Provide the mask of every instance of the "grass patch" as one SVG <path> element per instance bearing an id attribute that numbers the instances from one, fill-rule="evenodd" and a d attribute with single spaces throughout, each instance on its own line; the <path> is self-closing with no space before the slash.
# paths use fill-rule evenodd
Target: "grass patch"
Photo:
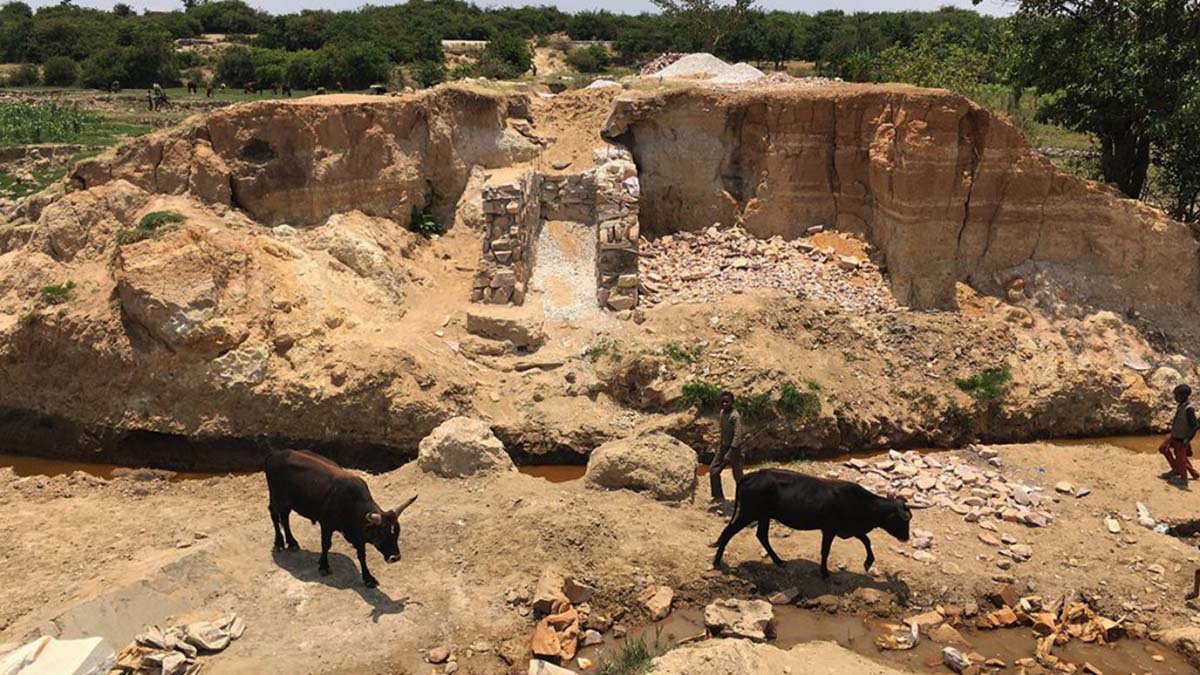
<path id="1" fill-rule="evenodd" d="M 1006 364 L 998 368 L 989 368 L 967 378 L 960 378 L 955 380 L 957 386 L 978 402 L 990 402 L 998 400 L 1008 393 L 1011 383 L 1011 373 L 1008 364 Z"/>
<path id="2" fill-rule="evenodd" d="M 10 199 L 18 200 L 40 191 L 52 183 L 56 182 L 66 175 L 66 167 L 57 169 L 43 170 L 35 170 L 31 172 L 34 179 L 33 183 L 20 180 L 6 171 L 0 169 L 0 196 Z"/>
<path id="3" fill-rule="evenodd" d="M 637 639 L 627 639 L 622 645 L 619 651 L 611 660 L 607 660 L 600 665 L 597 675 L 638 675 L 645 672 L 655 655 L 642 638 L 638 637 Z"/>
<path id="4" fill-rule="evenodd" d="M 40 312 L 36 310 L 31 310 L 20 315 L 18 319 L 19 324 L 26 327 L 34 325 L 40 322 L 42 317 Z"/>
<path id="5" fill-rule="evenodd" d="M 46 306 L 50 306 L 63 304 L 67 302 L 72 298 L 75 285 L 73 281 L 69 280 L 62 284 L 44 286 L 40 288 L 38 293 L 41 303 Z"/>
<path id="6" fill-rule="evenodd" d="M 704 347 L 701 345 L 683 346 L 674 342 L 670 342 L 662 347 L 662 354 L 672 360 L 688 364 L 692 364 L 698 361 L 704 352 Z"/>
<path id="7" fill-rule="evenodd" d="M 819 415 L 821 406 L 819 397 L 817 393 L 820 389 L 820 385 L 810 380 L 808 383 L 809 391 L 802 391 L 790 382 L 783 385 L 779 395 L 775 402 L 776 409 L 784 416 L 789 418 L 812 419 Z"/>
<path id="8" fill-rule="evenodd" d="M 597 361 L 604 356 L 615 358 L 620 357 L 621 351 L 620 343 L 608 337 L 601 337 L 590 344 L 583 352 L 584 357 L 593 362 Z"/>
<path id="9" fill-rule="evenodd" d="M 88 128 L 97 124 L 103 119 L 100 115 L 73 105 L 62 105 L 55 103 L 0 103 L 0 144 L 5 146 L 50 143 L 78 143 Z"/>
<path id="10" fill-rule="evenodd" d="M 185 216 L 175 211 L 157 211 L 146 214 L 135 228 L 118 232 L 118 244 L 122 245 L 135 243 L 152 237 L 163 227 L 172 224 L 181 223 L 186 220 Z"/>
<path id="11" fill-rule="evenodd" d="M 694 407 L 703 412 L 713 412 L 718 406 L 722 389 L 718 386 L 709 382 L 697 380 L 683 385 L 680 402 L 683 407 Z"/>

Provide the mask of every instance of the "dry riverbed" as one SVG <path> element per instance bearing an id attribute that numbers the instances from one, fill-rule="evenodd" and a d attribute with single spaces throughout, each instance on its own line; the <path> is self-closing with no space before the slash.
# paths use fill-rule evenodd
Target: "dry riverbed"
<path id="1" fill-rule="evenodd" d="M 82 473 L 47 478 L 0 471 L 0 560 L 7 581 L 0 590 L 0 643 L 14 643 L 44 631 L 70 637 L 96 633 L 122 645 L 147 623 L 165 624 L 237 611 L 249 626 L 244 637 L 224 653 L 210 658 L 204 670 L 215 673 L 286 672 L 445 672 L 425 661 L 429 649 L 447 647 L 461 673 L 524 672 L 534 620 L 528 605 L 537 577 L 552 564 L 597 588 L 590 609 L 631 630 L 651 623 L 635 597 L 649 585 L 666 585 L 674 590 L 674 622 L 658 632 L 682 638 L 704 604 L 721 597 L 754 598 L 795 587 L 797 608 L 781 609 L 777 618 L 780 646 L 829 638 L 900 670 L 919 669 L 938 652 L 925 645 L 911 652 L 876 652 L 872 641 L 891 623 L 935 609 L 991 611 L 987 595 L 1006 582 L 1019 593 L 1056 601 L 1067 595 L 1087 599 L 1094 610 L 1148 636 L 1200 621 L 1200 613 L 1183 601 L 1200 556 L 1188 543 L 1138 525 L 1135 504 L 1140 500 L 1159 521 L 1192 517 L 1192 492 L 1163 481 L 1161 458 L 1105 445 L 997 445 L 1000 468 L 969 449 L 921 456 L 946 466 L 958 461 L 1032 488 L 1054 519 L 1042 528 L 995 519 L 999 536 L 1007 534 L 1029 550 L 1029 559 L 1017 563 L 979 536 L 990 531 L 937 504 L 915 512 L 914 527 L 931 533 L 931 546 L 919 550 L 878 533 L 874 540 L 878 560 L 870 575 L 862 572 L 863 550 L 857 542 L 837 541 L 832 551 L 833 578 L 823 582 L 816 573 L 819 536 L 774 528 L 773 544 L 790 565 L 782 570 L 768 563 L 750 529 L 735 538 L 726 554 L 726 570 L 711 571 L 711 543 L 725 521 L 699 500 L 679 506 L 658 503 L 636 493 L 587 490 L 580 480 L 558 483 L 519 473 L 461 480 L 436 479 L 412 465 L 367 479 L 380 502 L 395 503 L 416 492 L 421 498 L 404 514 L 401 562 L 387 567 L 373 551 L 368 560 L 382 587 L 364 590 L 349 546 L 336 539 L 330 578 L 316 574 L 317 529 L 297 518 L 292 521 L 303 552 L 272 553 L 265 484 L 259 474 L 173 482 L 135 473 L 105 481 Z M 1087 661 L 1105 672 L 1196 672 L 1160 642 L 1123 640 L 1115 649 L 1075 643 L 1054 652 L 1069 661 Z M 1008 661 L 1034 654 L 1035 638 L 1028 628 L 976 632 L 964 617 L 963 632 L 978 652 Z M 848 478 L 860 473 L 841 462 L 805 462 L 795 468 L 820 475 L 836 470 Z M 1055 492 L 1062 481 L 1091 490 L 1083 498 Z M 813 611 L 836 613 L 836 620 L 813 620 Z M 1115 518 L 1121 531 L 1111 534 L 1104 519 Z"/>

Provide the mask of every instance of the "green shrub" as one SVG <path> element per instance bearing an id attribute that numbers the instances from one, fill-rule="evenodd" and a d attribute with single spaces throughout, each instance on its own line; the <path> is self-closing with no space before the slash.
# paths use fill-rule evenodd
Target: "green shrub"
<path id="1" fill-rule="evenodd" d="M 495 79 L 515 79 L 529 71 L 533 64 L 533 54 L 524 40 L 518 35 L 507 33 L 490 40 L 475 68 L 478 75 Z"/>
<path id="2" fill-rule="evenodd" d="M 136 227 L 118 233 L 118 244 L 122 245 L 135 243 L 152 237 L 159 230 L 166 225 L 183 222 L 187 219 L 180 213 L 173 211 L 157 211 L 145 214 Z"/>
<path id="3" fill-rule="evenodd" d="M 775 402 L 776 409 L 784 416 L 790 418 L 811 419 L 817 417 L 820 412 L 820 399 L 816 392 L 820 387 L 814 382 L 808 381 L 810 391 L 801 391 L 793 384 L 789 382 L 784 384 L 778 397 Z"/>
<path id="4" fill-rule="evenodd" d="M 722 390 L 719 386 L 705 381 L 697 380 L 683 385 L 680 403 L 684 408 L 694 407 L 703 412 L 711 412 L 717 409 Z"/>
<path id="5" fill-rule="evenodd" d="M 943 426 L 953 433 L 964 434 L 970 431 L 973 426 L 974 420 L 971 414 L 954 401 L 949 401 L 943 413 Z"/>
<path id="6" fill-rule="evenodd" d="M 434 216 L 429 206 L 413 206 L 411 218 L 408 228 L 411 231 L 426 237 L 443 234 L 444 230 L 441 224 Z"/>
<path id="7" fill-rule="evenodd" d="M 431 61 L 420 61 L 412 65 L 412 76 L 423 88 L 429 88 L 446 80 L 446 72 L 442 63 Z"/>
<path id="8" fill-rule="evenodd" d="M 621 352 L 620 345 L 618 342 L 608 337 L 601 337 L 589 345 L 583 352 L 584 357 L 594 362 L 605 356 L 618 357 Z"/>
<path id="9" fill-rule="evenodd" d="M 662 347 L 662 352 L 664 356 L 673 360 L 689 364 L 697 362 L 703 353 L 704 349 L 703 345 L 682 346 L 674 342 L 670 342 Z"/>
<path id="10" fill-rule="evenodd" d="M 48 306 L 63 304 L 72 298 L 75 285 L 73 281 L 69 280 L 62 284 L 48 285 L 39 289 L 39 298 L 42 304 Z"/>
<path id="11" fill-rule="evenodd" d="M 66 56 L 55 56 L 46 60 L 43 65 L 43 82 L 49 86 L 62 86 L 67 87 L 76 85 L 80 78 L 80 68 L 77 62 Z"/>
<path id="12" fill-rule="evenodd" d="M 767 418 L 772 412 L 772 402 L 771 391 L 755 394 L 747 395 L 736 398 L 735 408 L 742 416 L 745 420 L 759 420 Z"/>
<path id="13" fill-rule="evenodd" d="M 14 87 L 35 86 L 40 83 L 40 76 L 38 67 L 34 64 L 30 63 L 26 63 L 18 66 L 7 78 L 7 84 Z"/>
<path id="14" fill-rule="evenodd" d="M 28 327 L 39 323 L 42 317 L 40 312 L 36 310 L 31 310 L 20 315 L 18 321 L 21 326 Z"/>
<path id="15" fill-rule="evenodd" d="M 611 59 L 607 51 L 601 45 L 593 45 L 588 47 L 574 50 L 567 55 L 565 60 L 570 66 L 583 73 L 598 73 L 606 71 L 611 64 Z"/>
<path id="16" fill-rule="evenodd" d="M 988 368 L 977 374 L 969 377 L 954 380 L 958 387 L 979 402 L 988 402 L 995 401 L 1003 397 L 1008 392 L 1011 382 L 1011 374 L 1008 364 L 1004 365 L 998 368 Z"/>

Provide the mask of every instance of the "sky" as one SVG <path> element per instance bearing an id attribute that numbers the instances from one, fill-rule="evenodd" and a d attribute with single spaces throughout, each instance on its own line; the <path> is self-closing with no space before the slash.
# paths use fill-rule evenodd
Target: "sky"
<path id="1" fill-rule="evenodd" d="M 759 0 L 758 5 L 764 8 L 811 13 L 827 9 L 840 9 L 848 13 L 856 11 L 909 10 L 932 10 L 942 6 L 951 5 L 967 8 L 973 8 L 971 0 L 844 0 L 837 2 L 826 0 Z M 634 13 L 653 10 L 651 0 L 474 0 L 477 5 L 489 7 L 527 5 L 555 5 L 567 12 L 603 9 L 616 12 Z M 290 13 L 305 9 L 353 9 L 365 4 L 385 5 L 394 3 L 382 0 L 280 0 L 247 0 L 248 4 L 272 13 Z M 167 10 L 181 8 L 181 0 L 124 0 L 128 4 L 140 11 L 144 9 Z M 1014 9 L 1013 0 L 985 0 L 975 9 L 988 14 L 1007 15 Z M 110 9 L 115 2 L 100 0 L 74 0 L 75 5 Z M 34 7 L 57 4 L 58 0 L 25 0 Z"/>

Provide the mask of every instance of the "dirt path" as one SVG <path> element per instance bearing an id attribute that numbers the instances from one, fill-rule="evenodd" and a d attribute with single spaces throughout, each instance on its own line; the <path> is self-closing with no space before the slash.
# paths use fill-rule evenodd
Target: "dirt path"
<path id="1" fill-rule="evenodd" d="M 248 622 L 247 636 L 207 665 L 212 673 L 287 672 L 432 672 L 421 651 L 444 644 L 456 653 L 462 673 L 496 673 L 509 668 L 498 651 L 522 665 L 532 624 L 523 600 L 546 565 L 557 565 L 598 587 L 592 606 L 634 626 L 643 619 L 632 597 L 650 583 L 675 588 L 677 607 L 697 605 L 719 596 L 754 596 L 789 586 L 799 587 L 801 601 L 844 612 L 869 612 L 902 618 L 936 605 L 980 603 L 999 575 L 1010 575 L 1020 591 L 1050 598 L 1074 591 L 1092 599 L 1098 610 L 1160 631 L 1199 618 L 1182 600 L 1200 556 L 1180 540 L 1136 526 L 1134 502 L 1140 500 L 1159 518 L 1190 516 L 1193 496 L 1162 481 L 1160 459 L 1105 446 L 1024 445 L 1001 448 L 1005 476 L 1052 490 L 1060 479 L 1091 488 L 1091 495 L 1048 505 L 1057 520 L 1045 529 L 1015 528 L 1011 533 L 1033 548 L 1033 558 L 1002 573 L 993 548 L 978 540 L 979 527 L 945 508 L 919 510 L 913 525 L 934 533 L 933 562 L 915 561 L 912 549 L 881 534 L 874 540 L 878 562 L 870 575 L 862 574 L 862 547 L 841 541 L 834 546 L 830 564 L 838 570 L 827 583 L 815 573 L 818 535 L 775 530 L 774 546 L 790 565 L 781 571 L 768 563 L 750 532 L 736 537 L 726 554 L 727 570 L 710 571 L 711 542 L 724 522 L 700 503 L 669 507 L 633 493 L 592 491 L 579 481 L 556 484 L 521 474 L 457 481 L 432 478 L 411 465 L 367 480 L 383 503 L 421 495 L 403 519 L 402 562 L 387 567 L 373 551 L 368 560 L 382 588 L 364 591 L 348 545 L 336 539 L 330 578 L 316 574 L 317 530 L 306 522 L 294 522 L 302 553 L 272 554 L 264 483 L 259 475 L 172 483 L 124 478 L 103 482 L 82 475 L 18 478 L 7 468 L 0 476 L 0 555 L 7 579 L 0 593 L 0 642 L 17 642 L 34 633 L 99 634 L 120 644 L 144 624 L 238 611 Z M 1109 535 L 1101 518 L 1113 512 L 1122 520 L 1122 534 Z M 815 474 L 840 468 L 840 464 L 806 463 L 800 468 Z M 883 604 L 869 604 L 861 588 L 883 592 Z M 471 644 L 490 641 L 493 651 L 468 655 Z"/>

